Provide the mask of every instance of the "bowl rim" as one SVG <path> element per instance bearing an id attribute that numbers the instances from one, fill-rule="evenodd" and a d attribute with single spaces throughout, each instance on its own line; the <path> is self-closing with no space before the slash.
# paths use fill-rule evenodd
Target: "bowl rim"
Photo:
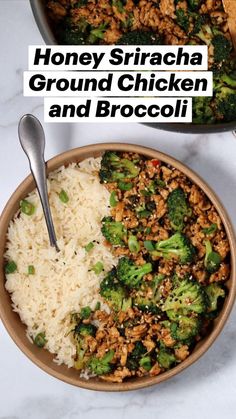
<path id="1" fill-rule="evenodd" d="M 37 0 L 29 0 L 32 12 L 40 33 L 46 45 L 58 45 L 58 44 L 45 12 L 45 8 L 43 3 L 41 1 Z"/>
<path id="2" fill-rule="evenodd" d="M 134 144 L 122 143 L 98 143 L 76 148 L 62 153 L 50 159 L 47 163 L 47 174 L 64 164 L 66 165 L 74 161 L 80 161 L 89 156 L 93 157 L 101 154 L 106 150 L 136 152 L 151 158 L 156 158 L 176 168 L 188 176 L 192 182 L 196 184 L 203 190 L 215 207 L 220 216 L 226 231 L 230 246 L 231 256 L 231 284 L 227 298 L 218 318 L 217 323 L 212 331 L 204 340 L 200 347 L 190 354 L 188 358 L 175 367 L 155 377 L 148 377 L 144 379 L 136 379 L 121 383 L 111 383 L 91 379 L 87 380 L 80 378 L 69 377 L 47 365 L 32 352 L 24 343 L 19 335 L 9 323 L 5 307 L 0 298 L 0 317 L 8 333 L 19 348 L 30 360 L 47 373 L 67 383 L 86 389 L 101 391 L 123 391 L 141 389 L 164 381 L 176 375 L 197 361 L 211 346 L 222 330 L 229 316 L 234 304 L 236 293 L 236 242 L 233 228 L 226 210 L 217 196 L 205 181 L 190 168 L 176 159 L 166 154 L 151 148 Z M 11 196 L 2 212 L 0 219 L 0 241 L 5 242 L 5 236 L 1 232 L 8 227 L 11 218 L 12 209 L 29 188 L 33 190 L 35 186 L 32 175 L 28 175 L 20 184 Z M 4 274 L 2 265 L 0 275 L 0 281 L 4 281 Z M 3 255 L 5 245 L 2 252 L 0 251 Z"/>

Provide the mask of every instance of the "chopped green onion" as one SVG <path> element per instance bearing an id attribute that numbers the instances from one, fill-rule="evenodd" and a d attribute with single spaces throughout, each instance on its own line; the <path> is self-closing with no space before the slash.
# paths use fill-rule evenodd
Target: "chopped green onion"
<path id="1" fill-rule="evenodd" d="M 20 201 L 20 205 L 21 211 L 25 214 L 29 216 L 33 215 L 33 214 L 35 211 L 35 206 L 33 204 L 28 201 L 24 199 L 25 200 Z"/>
<path id="2" fill-rule="evenodd" d="M 91 308 L 88 306 L 84 307 L 81 310 L 80 315 L 81 319 L 88 319 L 90 316 L 92 312 Z"/>
<path id="3" fill-rule="evenodd" d="M 137 206 L 136 205 L 135 211 L 138 213 L 146 209 L 145 203 L 143 203 L 141 204 Z M 132 197 L 130 197 L 129 199 L 130 201 Z M 134 202 L 136 201 L 132 202 L 134 204 L 137 202 Z"/>
<path id="4" fill-rule="evenodd" d="M 90 242 L 84 247 L 86 252 L 87 252 L 91 251 L 94 247 L 94 243 L 92 242 Z"/>
<path id="5" fill-rule="evenodd" d="M 122 13 L 120 14 L 127 12 L 124 9 L 124 8 L 123 4 L 121 0 L 112 0 L 112 6 L 116 7 L 119 13 Z"/>
<path id="6" fill-rule="evenodd" d="M 156 180 L 152 180 L 147 188 L 147 194 L 145 195 L 151 195 L 156 193 L 158 187 L 162 188 L 166 186 L 165 182 L 163 180 L 159 179 L 154 179 Z"/>
<path id="7" fill-rule="evenodd" d="M 212 274 L 212 273 L 216 272 L 219 268 L 221 263 L 221 257 L 219 253 L 212 250 L 212 245 L 209 239 L 205 241 L 206 250 L 204 262 L 204 265 L 207 271 Z"/>
<path id="8" fill-rule="evenodd" d="M 147 190 L 145 189 L 141 189 L 143 190 L 140 190 L 141 195 L 146 196 L 150 196 L 151 193 Z"/>
<path id="9" fill-rule="evenodd" d="M 94 274 L 98 275 L 103 271 L 104 267 L 102 262 L 98 261 L 93 267 L 92 270 L 96 273 Z"/>
<path id="10" fill-rule="evenodd" d="M 133 253 L 137 253 L 140 249 L 140 245 L 136 237 L 137 236 L 132 235 L 130 237 L 129 235 L 128 244 L 129 250 Z"/>
<path id="11" fill-rule="evenodd" d="M 152 241 L 148 240 L 146 241 L 144 241 L 144 247 L 149 251 L 154 251 L 155 249 L 155 248 Z"/>
<path id="12" fill-rule="evenodd" d="M 99 302 L 98 300 L 95 307 L 95 311 L 98 310 L 100 310 L 101 306 L 100 300 Z"/>
<path id="13" fill-rule="evenodd" d="M 34 275 L 35 273 L 35 267 L 33 265 L 29 265 L 28 268 L 28 274 L 30 275 Z"/>
<path id="14" fill-rule="evenodd" d="M 64 192 L 66 191 L 62 189 L 59 195 L 59 200 L 60 198 L 61 202 L 66 203 L 69 201 L 69 198 L 66 192 Z"/>
<path id="15" fill-rule="evenodd" d="M 121 310 L 123 311 L 127 311 L 128 309 L 132 307 L 132 298 L 130 297 L 128 298 L 124 298 L 122 301 L 122 306 Z"/>
<path id="16" fill-rule="evenodd" d="M 151 182 L 148 188 L 148 189 L 151 194 L 155 194 L 157 188 L 157 184 L 155 180 L 151 181 Z"/>
<path id="17" fill-rule="evenodd" d="M 152 230 L 151 231 L 151 227 L 147 227 L 145 231 L 146 234 L 150 234 Z"/>
<path id="18" fill-rule="evenodd" d="M 115 207 L 117 205 L 118 201 L 117 196 L 115 191 L 112 191 L 110 195 L 110 201 L 109 199 L 110 205 L 111 207 Z"/>
<path id="19" fill-rule="evenodd" d="M 133 21 L 133 14 L 130 12 L 129 11 L 128 18 L 120 23 L 122 28 L 128 29 L 131 25 L 132 27 Z M 133 163 L 138 162 L 137 160 L 135 160 L 137 161 L 133 160 Z"/>
<path id="20" fill-rule="evenodd" d="M 216 232 L 218 228 L 217 224 L 213 223 L 212 223 L 210 227 L 204 228 L 202 230 L 203 233 L 207 235 L 208 235 L 212 234 Z"/>
<path id="21" fill-rule="evenodd" d="M 17 267 L 16 263 L 13 261 L 9 261 L 5 266 L 5 273 L 8 274 L 14 273 L 16 271 Z"/>
<path id="22" fill-rule="evenodd" d="M 34 341 L 34 342 L 39 348 L 43 348 L 45 346 L 46 342 L 45 333 L 41 332 L 42 333 L 39 333 L 35 336 Z"/>
<path id="23" fill-rule="evenodd" d="M 147 218 L 151 215 L 151 211 L 144 209 L 146 210 L 139 211 L 137 214 L 139 218 Z"/>
<path id="24" fill-rule="evenodd" d="M 140 359 L 139 363 L 141 367 L 143 367 L 146 371 L 150 371 L 152 367 L 151 362 L 151 357 L 149 356 L 144 356 L 144 357 Z"/>
<path id="25" fill-rule="evenodd" d="M 123 191 L 128 191 L 132 189 L 133 188 L 133 184 L 130 182 L 119 181 L 117 186 L 118 186 L 119 189 Z"/>
<path id="26" fill-rule="evenodd" d="M 78 313 L 74 312 L 73 311 L 70 315 L 71 323 L 78 323 L 80 319 L 79 320 Z"/>
<path id="27" fill-rule="evenodd" d="M 162 188 L 166 186 L 166 185 L 165 181 L 164 181 L 160 179 L 156 179 L 156 182 L 157 186 L 161 187 Z"/>

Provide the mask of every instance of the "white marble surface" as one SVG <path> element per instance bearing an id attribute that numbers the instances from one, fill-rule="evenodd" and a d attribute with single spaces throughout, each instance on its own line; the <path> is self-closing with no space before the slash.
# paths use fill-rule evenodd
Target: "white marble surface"
<path id="1" fill-rule="evenodd" d="M 145 390 L 128 393 L 97 393 L 72 387 L 49 376 L 31 363 L 16 347 L 0 323 L 0 419 L 98 419 L 106 417 L 140 419 L 208 419 L 235 418 L 236 413 L 236 311 L 234 310 L 223 332 L 210 350 L 193 366 L 170 381 Z M 45 126 L 47 138 L 46 156 L 49 158 L 65 150 L 94 142 L 112 141 L 131 142 L 154 147 L 183 161 L 205 178 L 218 194 L 236 225 L 236 138 L 230 133 L 214 135 L 183 135 L 154 130 L 137 124 L 81 124 L 61 125 L 49 124 Z M 32 16 L 28 0 L 0 0 L 0 37 L 1 41 L 0 68 L 0 191 L 0 212 L 15 188 L 28 172 L 27 161 L 18 144 L 17 131 L 17 123 L 20 116 L 25 113 L 33 113 L 42 120 L 43 116 L 42 100 L 38 98 L 22 98 L 22 72 L 27 69 L 27 44 L 41 44 L 42 40 Z"/>

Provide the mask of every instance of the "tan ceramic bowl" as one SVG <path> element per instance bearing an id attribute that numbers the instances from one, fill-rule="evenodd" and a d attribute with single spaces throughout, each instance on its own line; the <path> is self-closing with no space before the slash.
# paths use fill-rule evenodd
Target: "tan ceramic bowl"
<path id="1" fill-rule="evenodd" d="M 63 164 L 67 165 L 72 162 L 78 162 L 88 157 L 96 157 L 106 150 L 114 150 L 136 152 L 151 158 L 159 159 L 167 163 L 172 165 L 181 171 L 202 189 L 212 202 L 220 215 L 227 233 L 231 251 L 231 276 L 227 284 L 229 292 L 219 317 L 215 320 L 213 329 L 211 333 L 197 344 L 193 352 L 187 359 L 177 366 L 170 370 L 155 377 L 148 377 L 132 379 L 124 383 L 109 383 L 96 379 L 85 380 L 79 377 L 78 372 L 74 369 L 69 369 L 65 366 L 58 366 L 53 360 L 53 355 L 44 349 L 40 349 L 30 343 L 26 336 L 25 327 L 21 322 L 19 316 L 12 310 L 10 297 L 4 286 L 5 279 L 4 275 L 3 266 L 4 262 L 3 258 L 7 231 L 9 223 L 18 209 L 20 200 L 35 188 L 35 186 L 32 176 L 28 176 L 21 184 L 14 193 L 8 202 L 4 210 L 0 219 L 0 316 L 9 334 L 20 349 L 37 365 L 45 371 L 53 376 L 66 382 L 86 389 L 108 391 L 124 391 L 138 389 L 162 382 L 180 372 L 197 360 L 209 348 L 221 331 L 230 313 L 234 302 L 236 289 L 235 265 L 236 257 L 236 244 L 233 229 L 225 210 L 216 196 L 206 183 L 191 170 L 178 161 L 166 155 L 155 150 L 139 146 L 126 144 L 97 144 L 75 149 L 62 154 L 50 160 L 47 165 L 48 172 L 56 169 Z"/>

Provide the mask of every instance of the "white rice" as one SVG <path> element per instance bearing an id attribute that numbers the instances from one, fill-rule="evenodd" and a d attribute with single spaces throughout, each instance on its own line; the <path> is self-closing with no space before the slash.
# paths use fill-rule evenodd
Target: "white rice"
<path id="1" fill-rule="evenodd" d="M 13 307 L 27 327 L 27 335 L 33 339 L 39 332 L 45 332 L 47 342 L 45 347 L 56 356 L 55 361 L 60 364 L 64 363 L 72 368 L 75 348 L 68 333 L 69 315 L 72 311 L 79 312 L 81 307 L 89 305 L 93 309 L 99 299 L 98 288 L 104 273 L 97 275 L 89 269 L 98 261 L 102 261 L 105 271 L 110 270 L 117 260 L 103 244 L 103 237 L 100 230 L 102 217 L 109 214 L 109 194 L 105 187 L 100 184 L 97 173 L 100 165 L 100 159 L 90 159 L 83 161 L 80 165 L 72 164 L 51 173 L 48 180 L 49 196 L 60 251 L 58 254 L 50 245 L 38 193 L 34 191 L 26 198 L 36 206 L 36 211 L 31 217 L 22 213 L 16 214 L 8 229 L 6 259 L 15 261 L 17 265 L 17 271 L 6 276 L 6 288 L 11 294 Z M 62 203 L 58 196 L 62 188 L 70 196 L 67 204 Z M 85 251 L 84 246 L 94 240 L 98 242 L 90 252 Z M 28 265 L 35 266 L 35 275 L 28 275 Z"/>

